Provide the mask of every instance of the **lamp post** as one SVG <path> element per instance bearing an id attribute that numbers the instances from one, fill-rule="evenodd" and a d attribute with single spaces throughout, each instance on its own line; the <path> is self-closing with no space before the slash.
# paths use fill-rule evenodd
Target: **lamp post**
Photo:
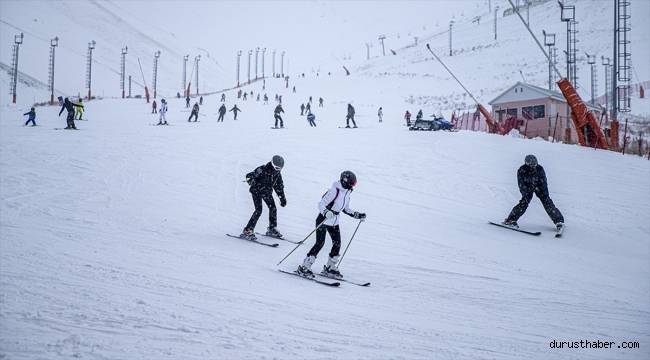
<path id="1" fill-rule="evenodd" d="M 595 72 L 596 56 L 594 55 L 590 55 L 586 53 L 587 58 L 587 62 L 590 66 L 591 74 L 591 104 L 595 106 L 596 81 L 596 77 L 595 79 L 596 74 Z"/>
<path id="2" fill-rule="evenodd" d="M 201 56 L 202 55 L 197 55 L 195 58 L 196 78 L 195 76 L 196 84 L 196 94 L 198 97 L 199 93 L 199 63 Z"/>
<path id="3" fill-rule="evenodd" d="M 86 74 L 86 84 L 88 91 L 87 101 L 91 99 L 91 90 L 92 68 L 92 51 L 94 50 L 96 43 L 93 39 L 92 41 L 88 43 L 87 61 Z"/>
<path id="4" fill-rule="evenodd" d="M 382 56 L 385 56 L 385 52 L 384 41 L 386 38 L 386 36 L 384 35 L 380 35 L 378 38 L 379 42 L 380 41 L 382 48 Z"/>
<path id="5" fill-rule="evenodd" d="M 15 35 L 14 40 L 12 62 L 12 70 L 11 74 L 12 80 L 11 88 L 12 98 L 12 103 L 16 103 L 17 88 L 18 66 L 19 51 L 19 47 L 23 42 L 24 35 L 22 32 L 18 35 Z"/>
<path id="6" fill-rule="evenodd" d="M 125 96 L 125 57 L 128 52 L 128 46 L 125 46 L 125 47 L 121 49 L 121 64 L 120 71 L 121 69 L 120 80 L 120 84 L 122 92 L 122 98 L 126 97 Z"/>
<path id="7" fill-rule="evenodd" d="M 54 83 L 55 61 L 55 49 L 58 45 L 58 37 L 54 37 L 56 38 L 51 39 L 50 46 L 50 54 L 49 73 L 48 86 L 51 93 L 50 104 L 54 104 Z"/>
<path id="8" fill-rule="evenodd" d="M 153 79 L 153 85 L 152 83 L 153 89 L 153 98 L 156 99 L 157 95 L 157 74 L 158 60 L 160 56 L 161 52 L 159 50 L 154 53 L 154 60 Z"/>
<path id="9" fill-rule="evenodd" d="M 259 79 L 258 78 L 258 59 L 259 51 L 260 51 L 259 47 L 256 47 L 255 52 L 255 80 Z"/>
<path id="10" fill-rule="evenodd" d="M 272 75 L 274 78 L 276 74 L 275 71 L 275 60 L 276 50 L 275 48 L 272 52 Z"/>
<path id="11" fill-rule="evenodd" d="M 452 56 L 452 30 L 454 21 L 452 19 L 449 24 L 449 56 Z"/>

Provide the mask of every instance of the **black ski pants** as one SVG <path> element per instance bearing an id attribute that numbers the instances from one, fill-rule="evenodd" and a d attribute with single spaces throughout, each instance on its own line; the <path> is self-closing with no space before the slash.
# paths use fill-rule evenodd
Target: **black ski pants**
<path id="1" fill-rule="evenodd" d="M 262 205 L 262 200 L 268 206 L 269 210 L 269 228 L 277 228 L 277 209 L 271 192 L 262 194 L 255 192 L 251 192 L 255 210 L 252 215 L 247 225 L 246 224 L 246 229 L 254 230 L 258 220 L 262 213 L 263 208 Z"/>
<path id="2" fill-rule="evenodd" d="M 348 115 L 346 118 L 346 126 L 350 127 L 349 126 L 350 119 L 352 122 L 354 127 L 357 127 L 356 123 L 354 119 L 354 115 Z"/>
<path id="3" fill-rule="evenodd" d="M 74 116 L 75 114 L 73 110 L 72 112 L 68 112 L 66 122 L 67 120 L 67 128 L 71 128 L 76 129 L 76 127 L 74 121 Z"/>
<path id="4" fill-rule="evenodd" d="M 188 122 L 190 122 L 192 118 L 193 116 L 194 118 L 195 123 L 198 119 L 198 112 L 196 112 L 192 111 L 190 117 L 188 118 Z"/>
<path id="5" fill-rule="evenodd" d="M 546 188 L 536 188 L 532 191 L 522 193 L 522 197 L 512 210 L 507 219 L 507 220 L 516 221 L 525 213 L 534 193 L 541 201 L 548 215 L 554 223 L 564 222 L 564 218 L 560 211 L 556 207 L 550 197 Z"/>
<path id="6" fill-rule="evenodd" d="M 35 119 L 28 119 L 25 124 L 26 127 L 30 122 L 32 122 L 33 126 L 36 126 Z"/>
<path id="7" fill-rule="evenodd" d="M 312 256 L 317 257 L 325 242 L 326 233 L 330 233 L 329 234 L 332 240 L 332 247 L 329 256 L 332 257 L 338 256 L 340 251 L 341 243 L 340 229 L 338 225 L 333 226 L 321 225 L 316 231 L 316 241 L 315 243 L 306 256 Z M 316 226 L 322 223 L 325 217 L 320 213 L 316 219 Z"/>
<path id="8" fill-rule="evenodd" d="M 308 120 L 310 125 L 310 126 L 315 127 L 316 127 L 315 121 L 313 120 Z"/>
<path id="9" fill-rule="evenodd" d="M 278 119 L 280 122 L 280 127 L 283 127 L 283 121 L 282 117 L 278 114 L 276 114 L 274 115 L 275 121 L 275 126 L 277 129 L 278 125 Z"/>
<path id="10" fill-rule="evenodd" d="M 219 116 L 217 121 L 219 122 L 223 122 L 225 113 L 219 113 Z"/>

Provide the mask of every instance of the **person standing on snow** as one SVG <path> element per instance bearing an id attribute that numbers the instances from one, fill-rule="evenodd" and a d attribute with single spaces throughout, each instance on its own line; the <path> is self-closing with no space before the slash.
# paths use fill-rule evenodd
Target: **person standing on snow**
<path id="1" fill-rule="evenodd" d="M 407 110 L 405 113 L 404 118 L 406 121 L 406 125 L 409 126 L 411 125 L 411 113 Z"/>
<path id="2" fill-rule="evenodd" d="M 297 274 L 307 277 L 314 277 L 311 267 L 314 263 L 325 242 L 326 233 L 329 233 L 332 243 L 332 247 L 330 251 L 328 261 L 321 274 L 335 278 L 343 278 L 342 274 L 338 271 L 338 263 L 340 258 L 339 253 L 341 245 L 341 240 L 339 224 L 339 216 L 341 212 L 356 219 L 365 220 L 366 214 L 349 209 L 350 199 L 353 189 L 357 182 L 356 175 L 351 171 L 344 171 L 340 176 L 339 181 L 334 182 L 330 188 L 321 199 L 318 205 L 319 212 L 315 222 L 317 227 L 316 234 L 316 242 L 309 251 L 302 264 L 298 266 Z"/>
<path id="3" fill-rule="evenodd" d="M 558 231 L 561 231 L 564 225 L 564 219 L 562 214 L 555 206 L 549 195 L 547 184 L 547 180 L 544 169 L 541 165 L 538 164 L 537 159 L 534 155 L 527 155 L 525 158 L 525 164 L 520 167 L 517 172 L 518 187 L 522 197 L 518 203 L 511 211 L 508 217 L 504 220 L 502 224 L 514 228 L 518 228 L 517 220 L 524 214 L 534 194 L 539 198 L 543 205 L 546 212 L 556 226 Z"/>
<path id="4" fill-rule="evenodd" d="M 322 97 L 320 97 L 319 100 L 319 107 L 323 107 L 323 101 L 324 101 Z"/>
<path id="5" fill-rule="evenodd" d="M 221 102 L 225 102 L 226 98 L 226 97 L 225 93 L 222 93 L 221 98 Z"/>
<path id="6" fill-rule="evenodd" d="M 242 111 L 237 107 L 236 103 L 229 111 L 232 111 L 234 115 L 234 120 L 237 120 L 237 116 L 238 112 Z"/>
<path id="7" fill-rule="evenodd" d="M 315 115 L 310 111 L 307 115 L 307 119 L 311 127 L 316 127 L 315 120 Z"/>
<path id="8" fill-rule="evenodd" d="M 257 222 L 262 212 L 262 200 L 266 204 L 269 210 L 269 225 L 267 229 L 266 235 L 279 238 L 283 236 L 277 229 L 277 209 L 273 197 L 273 190 L 278 195 L 280 202 L 280 206 L 285 207 L 287 203 L 284 191 L 284 187 L 281 172 L 284 165 L 284 159 L 278 155 L 274 155 L 271 161 L 264 165 L 258 167 L 253 171 L 246 175 L 246 181 L 250 186 L 249 190 L 252 196 L 255 209 L 249 221 L 240 236 L 245 239 L 252 240 L 256 239 L 254 230 Z"/>
<path id="9" fill-rule="evenodd" d="M 275 127 L 276 129 L 278 126 L 278 119 L 280 122 L 280 128 L 283 128 L 283 120 L 281 116 L 280 117 L 280 113 L 284 113 L 284 111 L 281 105 L 282 104 L 278 104 L 275 109 L 274 111 Z"/>
<path id="10" fill-rule="evenodd" d="M 218 110 L 219 116 L 217 122 L 223 122 L 225 114 L 226 114 L 227 110 L 225 104 L 222 104 Z"/>
<path id="11" fill-rule="evenodd" d="M 31 127 L 32 126 L 36 126 L 35 119 L 36 116 L 35 109 L 34 107 L 31 107 L 30 111 L 26 113 L 22 114 L 25 116 L 28 116 L 28 120 L 25 122 L 24 126 L 27 126 L 31 121 L 32 123 Z"/>
<path id="12" fill-rule="evenodd" d="M 65 108 L 66 112 L 67 110 L 67 116 L 66 120 L 67 122 L 67 126 L 63 129 L 73 129 L 77 130 L 77 129 L 74 122 L 75 112 L 75 107 L 80 107 L 80 105 L 73 103 L 66 97 L 64 100 L 62 107 L 59 113 L 59 117 Z"/>
<path id="13" fill-rule="evenodd" d="M 301 114 L 300 114 L 301 116 L 304 115 L 305 105 L 303 104 L 301 104 L 300 109 L 301 110 Z"/>
<path id="14" fill-rule="evenodd" d="M 267 94 L 264 94 L 263 101 L 264 99 L 264 104 L 268 104 L 268 98 Z"/>
<path id="15" fill-rule="evenodd" d="M 157 103 L 155 99 L 154 99 L 152 103 L 152 112 L 151 112 L 152 114 L 157 113 Z"/>
<path id="16" fill-rule="evenodd" d="M 185 101 L 186 99 L 186 108 L 189 108 L 190 106 L 190 99 L 189 95 L 187 95 Z"/>
<path id="17" fill-rule="evenodd" d="M 167 104 L 165 98 L 161 99 L 161 104 L 159 112 L 159 123 L 156 124 L 158 125 L 168 125 L 167 121 L 166 120 Z"/>
<path id="18" fill-rule="evenodd" d="M 305 110 L 308 114 L 311 110 L 311 102 L 308 102 L 305 107 Z"/>
<path id="19" fill-rule="evenodd" d="M 423 117 L 423 112 L 421 108 L 416 115 L 416 121 L 419 120 L 421 120 Z"/>
<path id="20" fill-rule="evenodd" d="M 195 103 L 192 108 L 191 113 L 187 121 L 190 122 L 192 118 L 193 116 L 194 118 L 194 122 L 197 122 L 198 118 L 199 110 L 199 103 Z"/>
<path id="21" fill-rule="evenodd" d="M 383 111 L 381 106 L 378 111 L 378 116 L 379 122 L 382 122 L 383 116 Z"/>
<path id="22" fill-rule="evenodd" d="M 77 107 L 76 111 L 77 119 L 79 120 L 83 120 L 82 117 L 85 109 L 84 108 L 83 102 L 82 98 L 79 98 L 78 103 L 79 107 Z"/>
<path id="23" fill-rule="evenodd" d="M 200 96 L 199 103 L 201 106 L 203 103 L 203 98 L 204 97 Z"/>
<path id="24" fill-rule="evenodd" d="M 353 126 L 354 128 L 358 128 L 354 119 L 355 111 L 354 107 L 350 104 L 348 104 L 346 120 L 346 128 L 350 128 L 349 122 L 352 120 Z"/>

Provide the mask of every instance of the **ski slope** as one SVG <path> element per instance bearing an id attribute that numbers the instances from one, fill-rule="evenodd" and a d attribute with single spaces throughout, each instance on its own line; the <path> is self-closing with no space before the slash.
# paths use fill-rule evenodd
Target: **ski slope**
<path id="1" fill-rule="evenodd" d="M 378 124 L 372 94 L 355 97 L 360 129 L 342 129 L 351 79 L 319 78 L 295 82 L 298 92 L 292 95 L 278 80 L 267 80 L 268 97 L 283 93 L 286 130 L 271 130 L 273 104 L 237 101 L 243 111 L 235 122 L 229 112 L 225 123 L 215 123 L 219 95 L 205 97 L 198 123 L 188 123 L 183 100 L 169 99 L 168 127 L 149 126 L 158 121 L 143 100 L 105 100 L 86 103 L 86 121 L 77 121 L 78 131 L 55 131 L 66 123 L 55 108 L 38 108 L 37 127 L 21 127 L 22 112 L 14 108 L 1 109 L 0 139 L 0 357 L 10 359 L 302 359 L 576 359 L 646 359 L 650 342 L 649 286 L 650 212 L 649 161 L 606 151 L 471 132 L 408 132 L 403 125 L 401 100 L 385 104 L 384 122 Z M 344 283 L 338 288 L 330 288 L 277 272 L 276 264 L 294 245 L 282 241 L 275 250 L 224 236 L 241 231 L 253 210 L 244 175 L 279 153 L 287 161 L 283 173 L 288 206 L 279 210 L 279 229 L 288 239 L 301 240 L 313 227 L 318 199 L 343 170 L 354 170 L 359 181 L 350 207 L 368 214 L 342 263 L 341 272 L 350 279 L 373 282 L 367 289 Z M 535 198 L 519 225 L 544 232 L 537 238 L 488 225 L 487 220 L 502 220 L 519 198 L 515 173 L 527 153 L 535 153 L 548 174 L 550 195 L 566 218 L 567 228 L 562 239 L 553 238 L 553 225 Z M 638 341 L 641 349 L 549 349 L 552 341 Z M 318 128 L 310 128 L 297 109 L 309 96 L 325 98 L 325 108 L 314 106 Z M 282 264 L 284 270 L 297 267 L 313 243 L 313 237 Z M 341 224 L 344 247 L 357 221 L 346 217 Z M 331 245 L 329 237 L 313 269 L 321 269 Z M 268 222 L 266 209 L 255 230 L 264 231 Z M 232 107 L 236 95 L 228 92 L 226 105 Z"/>

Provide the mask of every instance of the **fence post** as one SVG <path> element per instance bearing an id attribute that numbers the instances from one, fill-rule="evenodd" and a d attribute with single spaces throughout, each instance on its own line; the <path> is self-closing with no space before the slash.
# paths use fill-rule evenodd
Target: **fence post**
<path id="1" fill-rule="evenodd" d="M 627 128 L 628 122 L 627 118 L 625 123 L 624 130 L 624 134 L 622 154 L 624 155 L 625 153 L 627 142 Z"/>
<path id="2" fill-rule="evenodd" d="M 559 113 L 556 112 L 556 117 L 554 125 L 553 136 L 553 141 L 551 142 L 554 142 L 556 138 L 556 134 L 557 124 L 559 117 Z"/>

